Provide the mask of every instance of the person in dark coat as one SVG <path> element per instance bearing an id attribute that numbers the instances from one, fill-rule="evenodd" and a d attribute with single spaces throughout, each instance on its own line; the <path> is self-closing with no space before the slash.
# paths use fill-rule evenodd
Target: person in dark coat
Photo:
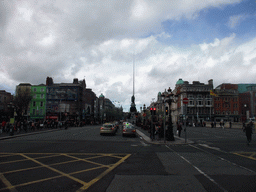
<path id="1" fill-rule="evenodd" d="M 252 137 L 252 133 L 253 123 L 251 120 L 245 127 L 244 131 L 246 135 L 247 139 L 247 145 L 249 145 L 251 141 Z"/>
<path id="2" fill-rule="evenodd" d="M 178 123 L 177 128 L 179 138 L 181 135 L 182 128 L 182 124 L 180 123 Z"/>

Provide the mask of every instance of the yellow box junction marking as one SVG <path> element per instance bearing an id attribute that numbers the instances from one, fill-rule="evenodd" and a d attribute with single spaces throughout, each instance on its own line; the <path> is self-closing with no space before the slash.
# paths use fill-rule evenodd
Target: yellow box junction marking
<path id="1" fill-rule="evenodd" d="M 232 153 L 234 154 L 244 157 L 254 160 L 256 160 L 256 152 L 236 152 Z"/>
<path id="2" fill-rule="evenodd" d="M 16 188 L 23 186 L 29 185 L 63 177 L 66 177 L 79 183 L 83 185 L 78 191 L 79 192 L 83 191 L 87 189 L 106 175 L 122 163 L 128 158 L 129 158 L 131 154 L 115 154 L 93 153 L 0 153 L 0 158 L 6 158 L 15 156 L 22 157 L 22 159 L 13 160 L 9 161 L 7 160 L 0 163 L 0 166 L 5 165 L 12 164 L 20 162 L 31 161 L 37 164 L 37 166 L 12 170 L 0 173 L 0 180 L 5 184 L 6 188 L 0 188 L 0 191 L 3 191 L 7 189 L 13 192 L 17 192 Z M 18 184 L 14 186 L 6 179 L 4 175 L 19 172 L 30 170 L 38 169 L 40 168 L 46 168 L 60 175 L 50 177 L 29 182 Z M 96 167 L 84 169 L 70 173 L 64 173 L 64 172 L 52 167 L 53 166 L 66 164 L 74 162 L 79 162 L 77 161 L 87 163 L 95 165 Z M 107 169 L 95 178 L 88 182 L 85 182 L 77 178 L 73 175 L 93 170 L 100 169 L 105 168 Z M 63 162 L 49 164 L 45 164 L 39 161 L 40 159 L 47 158 L 62 157 L 67 157 L 72 160 L 61 161 Z M 100 163 L 94 162 L 94 159 L 104 158 L 107 157 L 111 157 L 117 159 L 116 163 L 106 165 Z M 85 156 L 82 158 L 78 157 L 80 156 Z M 30 157 L 35 156 L 36 157 Z"/>

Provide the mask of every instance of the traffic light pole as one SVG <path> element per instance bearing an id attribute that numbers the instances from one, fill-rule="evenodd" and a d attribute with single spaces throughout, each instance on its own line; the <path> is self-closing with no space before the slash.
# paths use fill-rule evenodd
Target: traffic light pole
<path id="1" fill-rule="evenodd" d="M 154 126 L 153 122 L 154 118 L 154 115 L 156 115 L 156 108 L 150 108 L 151 114 L 151 129 L 150 127 L 151 139 L 153 142 L 154 138 L 154 127 L 152 126 Z"/>
<path id="2" fill-rule="evenodd" d="M 166 143 L 166 113 L 164 116 L 164 128 L 163 126 L 164 134 L 164 143 Z"/>
<path id="3" fill-rule="evenodd" d="M 185 104 L 185 124 L 184 122 L 185 128 L 184 127 L 185 137 L 185 143 L 187 143 L 187 133 L 186 120 L 187 108 L 187 104 Z"/>
<path id="4" fill-rule="evenodd" d="M 164 133 L 164 143 L 166 143 L 166 115 L 168 115 L 168 107 L 165 107 L 164 120 L 164 125 L 163 129 Z"/>

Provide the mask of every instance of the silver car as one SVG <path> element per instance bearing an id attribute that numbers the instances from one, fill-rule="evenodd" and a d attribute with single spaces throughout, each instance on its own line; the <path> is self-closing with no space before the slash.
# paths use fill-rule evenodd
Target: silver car
<path id="1" fill-rule="evenodd" d="M 117 126 L 114 124 L 110 123 L 106 123 L 102 125 L 100 129 L 100 135 L 107 134 L 111 134 L 115 135 L 117 131 Z"/>
<path id="2" fill-rule="evenodd" d="M 136 137 L 136 129 L 132 124 L 128 123 L 124 125 L 123 126 L 122 134 L 123 138 L 125 136 L 131 136 Z"/>

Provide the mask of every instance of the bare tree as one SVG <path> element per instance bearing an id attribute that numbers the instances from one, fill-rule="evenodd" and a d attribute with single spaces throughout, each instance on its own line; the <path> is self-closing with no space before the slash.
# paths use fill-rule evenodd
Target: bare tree
<path id="1" fill-rule="evenodd" d="M 28 107 L 30 103 L 31 99 L 32 101 L 32 97 L 31 93 L 30 88 L 25 88 L 27 89 L 17 89 L 16 91 L 16 95 L 15 93 L 14 99 L 13 101 L 14 105 L 18 118 L 19 118 L 23 116 L 23 114 L 27 114 Z"/>

